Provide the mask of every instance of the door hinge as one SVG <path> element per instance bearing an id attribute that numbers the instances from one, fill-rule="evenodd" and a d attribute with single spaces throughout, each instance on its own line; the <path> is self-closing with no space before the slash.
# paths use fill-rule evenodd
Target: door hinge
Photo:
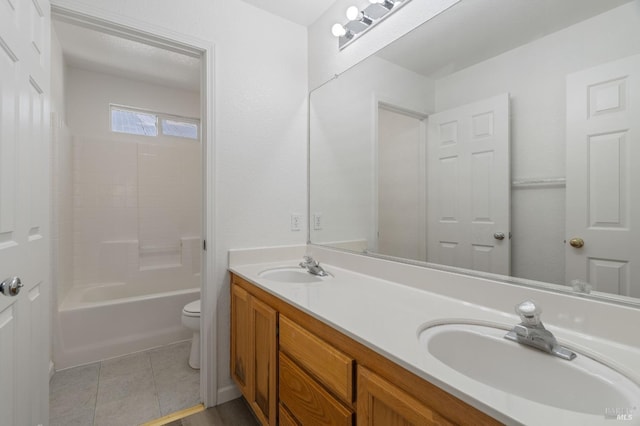
<path id="1" fill-rule="evenodd" d="M 203 250 L 206 251 L 207 249 L 206 240 L 203 239 Z"/>

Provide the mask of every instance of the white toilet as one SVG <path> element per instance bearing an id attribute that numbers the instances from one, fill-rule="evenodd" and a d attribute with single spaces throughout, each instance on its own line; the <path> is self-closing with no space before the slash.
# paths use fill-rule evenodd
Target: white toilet
<path id="1" fill-rule="evenodd" d="M 182 312 L 182 324 L 187 328 L 193 331 L 193 335 L 189 361 L 189 366 L 195 369 L 200 369 L 200 324 L 201 302 L 200 300 L 196 300 L 185 305 Z"/>

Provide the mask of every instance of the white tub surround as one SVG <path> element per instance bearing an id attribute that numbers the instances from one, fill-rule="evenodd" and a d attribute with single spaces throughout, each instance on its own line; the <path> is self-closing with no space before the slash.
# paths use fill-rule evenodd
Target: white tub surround
<path id="1" fill-rule="evenodd" d="M 543 308 L 542 321 L 555 335 L 560 343 L 580 353 L 603 360 L 640 384 L 640 336 L 630 331 L 631 325 L 640 323 L 640 310 L 596 301 L 571 297 L 542 290 L 518 287 L 495 281 L 480 279 L 311 246 L 307 250 L 334 277 L 319 284 L 294 284 L 271 281 L 260 278 L 258 274 L 265 269 L 282 266 L 297 266 L 302 258 L 287 250 L 262 249 L 266 262 L 261 261 L 260 250 L 230 252 L 229 267 L 231 271 L 357 341 L 474 407 L 507 424 L 543 425 L 548 424 L 579 425 L 596 425 L 605 422 L 604 411 L 601 416 L 581 414 L 539 404 L 486 386 L 450 369 L 440 362 L 427 356 L 417 337 L 419 331 L 427 324 L 437 321 L 461 319 L 502 324 L 510 327 L 520 322 L 513 309 L 516 304 L 526 299 L 534 299 Z M 633 419 L 626 424 L 640 424 L 640 412 Z"/>
<path id="2" fill-rule="evenodd" d="M 86 287 L 73 287 L 59 307 L 58 327 L 59 333 L 54 350 L 55 365 L 58 370 L 103 360 L 190 339 L 193 333 L 182 325 L 181 316 L 183 307 L 188 303 L 200 299 L 200 286 L 196 283 L 165 282 L 163 287 L 162 282 L 141 282 L 136 285 L 120 283 Z"/>

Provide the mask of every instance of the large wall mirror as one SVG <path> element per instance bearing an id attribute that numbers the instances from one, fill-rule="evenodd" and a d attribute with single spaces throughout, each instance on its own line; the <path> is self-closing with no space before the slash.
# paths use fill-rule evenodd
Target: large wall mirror
<path id="1" fill-rule="evenodd" d="M 514 283 L 539 286 L 632 304 L 640 302 L 640 34 L 640 0 L 464 0 L 310 93 L 310 243 L 484 276 L 491 274 Z"/>

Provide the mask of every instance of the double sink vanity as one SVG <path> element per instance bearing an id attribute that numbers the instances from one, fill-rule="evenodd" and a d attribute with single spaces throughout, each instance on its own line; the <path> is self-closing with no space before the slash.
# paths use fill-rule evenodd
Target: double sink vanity
<path id="1" fill-rule="evenodd" d="M 326 276 L 320 276 L 299 265 L 307 247 L 231 251 L 231 373 L 261 423 L 273 425 L 319 424 L 366 425 L 425 424 L 441 425 L 456 424 L 597 425 L 612 420 L 626 420 L 626 424 L 640 424 L 640 349 L 632 336 L 628 342 L 610 340 L 605 326 L 593 327 L 585 319 L 585 309 L 604 309 L 598 302 L 571 299 L 539 289 L 516 288 L 493 282 L 311 246 Z M 525 343 L 527 334 L 540 325 L 540 316 L 559 347 L 577 356 L 556 356 Z M 611 306 L 611 315 L 636 315 L 633 310 Z M 520 306 L 520 318 L 512 308 L 528 298 L 539 304 Z M 521 342 L 504 338 L 510 330 L 520 336 Z"/>

